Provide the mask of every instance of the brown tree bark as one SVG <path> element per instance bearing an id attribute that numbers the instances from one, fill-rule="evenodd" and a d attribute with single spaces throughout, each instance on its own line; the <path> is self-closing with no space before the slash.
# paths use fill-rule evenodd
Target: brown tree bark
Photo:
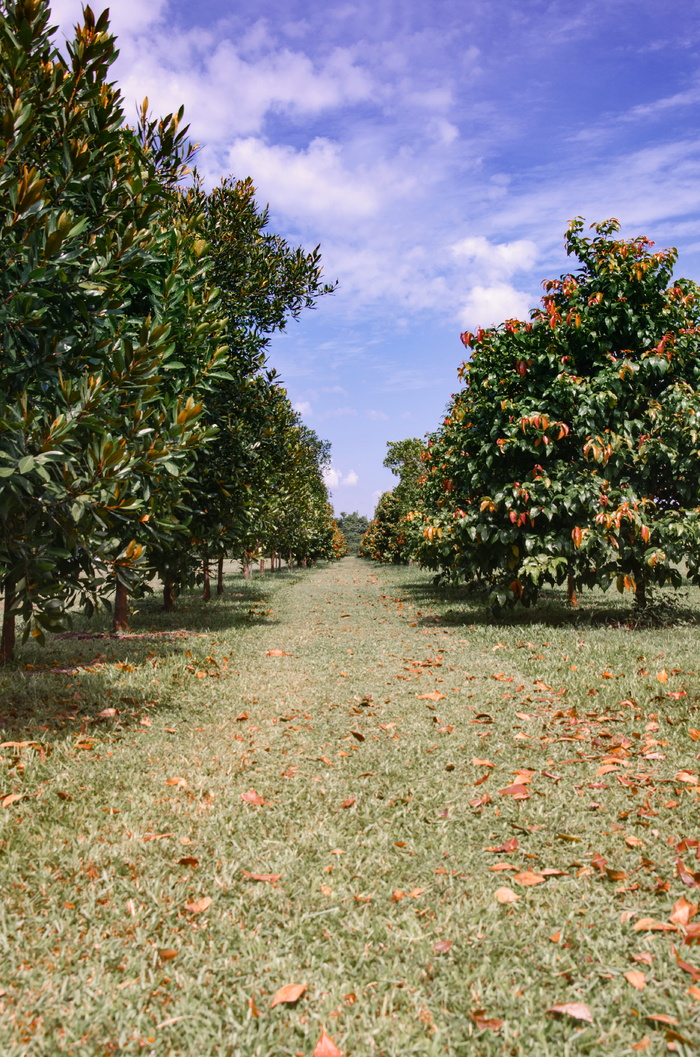
<path id="1" fill-rule="evenodd" d="M 568 601 L 571 606 L 574 607 L 578 606 L 578 602 L 575 585 L 575 581 L 573 573 L 569 570 L 567 581 L 567 587 Z"/>
<path id="2" fill-rule="evenodd" d="M 217 577 L 217 595 L 221 596 L 224 592 L 224 574 L 223 570 L 224 564 L 224 556 L 220 554 L 218 558 Z"/>
<path id="3" fill-rule="evenodd" d="M 265 559 L 262 555 L 259 559 L 259 571 L 261 575 L 264 574 L 265 568 Z"/>
<path id="4" fill-rule="evenodd" d="M 640 563 L 634 562 L 632 569 L 632 573 L 635 581 L 635 598 L 636 604 L 640 609 L 644 609 L 648 603 L 646 578 L 644 566 Z"/>
<path id="5" fill-rule="evenodd" d="M 0 642 L 0 663 L 9 663 L 14 659 L 15 641 L 15 624 L 16 618 L 14 613 L 10 612 L 14 599 L 14 584 L 7 582 L 5 586 L 4 601 L 4 607 L 2 627 L 2 634 Z"/>
<path id="6" fill-rule="evenodd" d="M 166 580 L 163 587 L 163 599 L 164 601 L 163 608 L 165 612 L 172 612 L 175 608 L 175 599 L 172 581 Z"/>
<path id="7" fill-rule="evenodd" d="M 244 552 L 243 574 L 245 579 L 250 579 L 250 561 L 249 557 L 248 552 Z"/>
<path id="8" fill-rule="evenodd" d="M 211 598 L 211 589 L 210 572 L 208 554 L 205 552 L 203 559 L 203 589 L 202 596 L 204 601 L 209 601 Z"/>
<path id="9" fill-rule="evenodd" d="M 128 599 L 126 587 L 121 581 L 117 580 L 116 585 L 115 594 L 113 624 L 113 631 L 116 633 L 123 631 L 128 630 Z"/>

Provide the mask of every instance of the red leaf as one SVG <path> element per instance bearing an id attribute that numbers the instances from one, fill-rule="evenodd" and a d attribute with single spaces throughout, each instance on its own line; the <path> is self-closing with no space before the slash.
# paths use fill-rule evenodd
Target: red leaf
<path id="1" fill-rule="evenodd" d="M 356 796 L 352 795 L 340 804 L 340 808 L 344 809 L 352 807 L 356 802 Z"/>
<path id="2" fill-rule="evenodd" d="M 499 846 L 486 847 L 485 851 L 499 853 L 510 853 L 516 850 L 519 846 L 518 837 L 514 837 Z"/>
<path id="3" fill-rule="evenodd" d="M 307 983 L 301 984 L 291 984 L 283 986 L 277 991 L 272 1000 L 270 1006 L 271 1009 L 280 1004 L 286 1004 L 290 1005 L 296 1003 L 307 990 Z"/>
<path id="4" fill-rule="evenodd" d="M 259 806 L 265 804 L 265 800 L 253 789 L 241 795 L 240 799 L 244 802 L 250 803 Z"/>
<path id="5" fill-rule="evenodd" d="M 325 1026 L 313 1052 L 313 1057 L 343 1057 L 342 1053 L 330 1036 L 326 1035 Z"/>

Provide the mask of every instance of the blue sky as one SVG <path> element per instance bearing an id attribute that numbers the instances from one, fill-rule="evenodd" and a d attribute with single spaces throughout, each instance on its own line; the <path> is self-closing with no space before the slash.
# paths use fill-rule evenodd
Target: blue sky
<path id="1" fill-rule="evenodd" d="M 377 0 L 365 2 L 182 0 L 116 0 L 109 6 L 122 51 L 115 71 L 129 108 L 148 96 L 154 112 L 166 113 L 184 103 L 194 139 L 203 144 L 199 165 L 210 183 L 229 173 L 254 178 L 260 203 L 269 202 L 272 229 L 309 248 L 321 243 L 326 279 L 339 279 L 339 290 L 274 340 L 269 354 L 306 422 L 333 445 L 330 482 L 335 508 L 371 514 L 378 494 L 395 481 L 382 465 L 387 443 L 434 429 L 457 383 L 461 330 L 525 315 L 541 295 L 541 281 L 567 269 L 562 237 L 569 219 L 579 214 L 592 222 L 616 215 L 626 235 L 645 234 L 661 246 L 679 247 L 678 273 L 700 281 L 700 3 L 695 0 L 600 0 L 573 5 L 535 0 Z M 80 15 L 80 0 L 53 0 L 54 19 L 65 30 Z"/>

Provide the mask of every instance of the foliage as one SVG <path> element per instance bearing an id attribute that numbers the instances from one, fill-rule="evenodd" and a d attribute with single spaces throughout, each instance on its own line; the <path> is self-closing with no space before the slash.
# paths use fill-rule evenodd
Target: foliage
<path id="1" fill-rule="evenodd" d="M 365 516 L 356 511 L 350 513 L 342 511 L 338 519 L 338 525 L 346 540 L 348 552 L 352 554 L 356 554 L 361 544 L 362 537 L 369 527 L 369 519 Z"/>
<path id="2" fill-rule="evenodd" d="M 399 477 L 399 482 L 392 491 L 386 492 L 379 499 L 372 522 L 362 541 L 360 555 L 384 562 L 405 563 L 410 560 L 417 544 L 415 520 L 422 508 L 422 487 L 424 476 L 422 457 L 424 449 L 424 441 L 419 438 L 410 438 L 397 442 L 387 442 L 387 453 L 383 465 Z"/>
<path id="3" fill-rule="evenodd" d="M 453 398 L 441 429 L 430 437 L 425 455 L 426 479 L 421 561 L 458 579 L 486 576 L 493 582 L 496 602 L 534 601 L 542 584 L 568 582 L 573 602 L 576 586 L 617 583 L 620 590 L 630 589 L 643 607 L 650 584 L 679 583 L 678 563 L 686 561 L 692 580 L 698 581 L 698 511 L 700 504 L 700 360 L 698 356 L 698 289 L 691 281 L 671 279 L 676 251 L 653 252 L 647 239 L 620 240 L 616 220 L 597 225 L 592 238 L 583 236 L 583 221 L 576 219 L 566 235 L 567 252 L 579 260 L 579 270 L 545 284 L 545 297 L 527 324 L 511 319 L 501 326 L 461 336 L 474 355 L 460 370 L 466 387 Z"/>

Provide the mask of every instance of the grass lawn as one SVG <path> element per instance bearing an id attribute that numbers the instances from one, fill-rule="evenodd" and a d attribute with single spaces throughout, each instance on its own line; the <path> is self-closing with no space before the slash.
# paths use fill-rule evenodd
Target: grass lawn
<path id="1" fill-rule="evenodd" d="M 4 896 L 0 934 L 0 1051 L 4 1056 L 123 1054 L 258 1057 L 311 1057 L 323 1027 L 345 1057 L 392 1055 L 599 1055 L 696 1053 L 700 1039 L 700 903 L 700 594 L 686 594 L 674 628 L 630 627 L 629 603 L 611 595 L 585 596 L 574 613 L 553 593 L 537 611 L 497 621 L 464 591 L 434 588 L 428 573 L 347 559 L 336 565 L 253 578 L 227 577 L 227 595 L 206 605 L 187 595 L 174 614 L 160 614 L 157 600 L 138 604 L 131 637 L 69 637 L 23 653 L 17 667 L 0 672 L 1 763 L 0 858 Z M 296 1002 L 272 1001 L 280 987 L 298 984 Z"/>

